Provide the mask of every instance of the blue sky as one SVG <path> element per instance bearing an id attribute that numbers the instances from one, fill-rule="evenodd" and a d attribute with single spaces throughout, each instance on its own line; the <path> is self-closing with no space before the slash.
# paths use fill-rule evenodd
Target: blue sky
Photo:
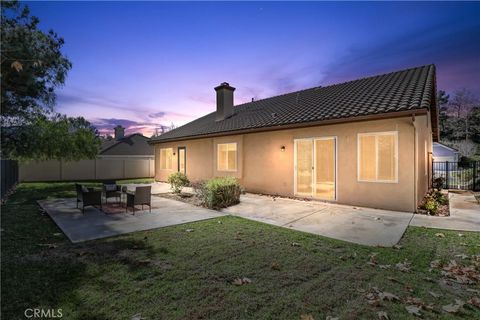
<path id="1" fill-rule="evenodd" d="M 57 111 L 74 116 L 84 116 L 105 133 L 116 124 L 124 124 L 130 133 L 139 131 L 149 135 L 159 125 L 182 124 L 215 110 L 214 87 L 225 80 L 236 88 L 235 104 L 319 85 L 324 85 L 431 63 L 437 64 L 438 88 L 450 92 L 465 87 L 480 95 L 480 3 L 412 2 L 405 3 L 287 2 L 73 2 L 60 2 L 27 2 L 33 14 L 40 18 L 40 28 L 54 30 L 65 39 L 64 53 L 74 63 L 65 85 L 58 93 Z"/>

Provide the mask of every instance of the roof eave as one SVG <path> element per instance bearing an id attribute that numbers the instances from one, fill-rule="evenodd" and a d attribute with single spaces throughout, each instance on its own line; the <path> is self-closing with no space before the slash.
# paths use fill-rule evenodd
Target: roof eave
<path id="1" fill-rule="evenodd" d="M 292 129 L 297 128 L 303 128 L 315 126 L 329 125 L 336 124 L 354 122 L 366 121 L 395 118 L 406 117 L 416 115 L 427 114 L 428 110 L 424 108 L 414 109 L 410 110 L 393 112 L 376 114 L 346 118 L 342 118 L 307 122 L 295 123 L 280 125 L 257 128 L 253 128 L 236 130 L 226 131 L 208 134 L 193 135 L 175 138 L 156 140 L 149 140 L 148 143 L 152 145 L 163 143 L 189 140 L 234 135 L 271 131 Z"/>

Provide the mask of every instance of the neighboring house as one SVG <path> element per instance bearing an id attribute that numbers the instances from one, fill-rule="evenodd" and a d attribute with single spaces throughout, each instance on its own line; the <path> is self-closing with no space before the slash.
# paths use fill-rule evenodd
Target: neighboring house
<path id="1" fill-rule="evenodd" d="M 459 152 L 455 149 L 438 142 L 434 142 L 433 145 L 433 160 L 437 162 L 443 162 L 447 161 L 452 162 L 458 162 L 460 158 Z"/>
<path id="2" fill-rule="evenodd" d="M 51 160 L 52 161 L 34 161 L 20 165 L 20 181 L 67 181 L 90 180 L 121 179 L 154 177 L 154 149 L 148 142 L 149 138 L 137 133 L 125 136 L 123 127 L 117 126 L 115 129 L 115 138 L 108 140 L 103 140 L 99 154 L 96 159 L 75 161 L 71 162 Z"/>
<path id="3" fill-rule="evenodd" d="M 171 173 L 181 171 L 194 181 L 220 176 L 232 176 L 238 178 L 247 191 L 276 195 L 318 199 L 353 205 L 414 212 L 430 185 L 430 155 L 433 141 L 438 141 L 438 115 L 436 97 L 436 77 L 434 64 L 323 87 L 317 87 L 234 106 L 234 89 L 226 82 L 215 88 L 217 103 L 216 111 L 150 140 L 155 147 L 155 179 L 164 182 Z"/>

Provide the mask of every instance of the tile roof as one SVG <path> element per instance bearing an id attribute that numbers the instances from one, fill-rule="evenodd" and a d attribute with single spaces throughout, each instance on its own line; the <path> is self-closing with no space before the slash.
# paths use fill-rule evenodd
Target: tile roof
<path id="1" fill-rule="evenodd" d="M 223 134 L 232 131 L 248 130 L 267 127 L 279 127 L 287 125 L 308 123 L 329 120 L 352 119 L 356 117 L 422 109 L 428 109 L 435 104 L 435 65 L 429 65 L 418 67 L 376 76 L 369 77 L 323 87 L 316 87 L 234 106 L 234 115 L 222 121 L 215 121 L 215 111 L 155 138 L 151 138 L 151 142 L 158 142 L 176 140 L 214 134 Z"/>
<path id="2" fill-rule="evenodd" d="M 153 155 L 154 153 L 153 147 L 148 143 L 149 138 L 146 137 L 139 133 L 135 133 L 118 140 L 113 139 L 111 140 L 106 140 L 102 142 L 101 149 L 99 153 L 101 155 Z"/>

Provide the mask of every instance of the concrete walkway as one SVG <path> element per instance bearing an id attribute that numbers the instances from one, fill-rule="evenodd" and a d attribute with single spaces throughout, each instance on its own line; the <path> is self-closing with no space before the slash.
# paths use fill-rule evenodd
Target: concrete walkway
<path id="1" fill-rule="evenodd" d="M 152 211 L 150 214 L 148 210 L 142 211 L 136 211 L 135 216 L 130 213 L 120 213 L 106 214 L 95 208 L 91 207 L 86 207 L 83 215 L 79 209 L 76 209 L 76 198 L 60 199 L 49 199 L 37 201 L 40 205 L 50 216 L 59 227 L 73 243 L 102 238 L 138 231 L 146 230 L 169 226 L 218 217 L 225 215 L 224 213 L 195 206 L 185 203 L 173 200 L 152 196 Z"/>
<path id="2" fill-rule="evenodd" d="M 460 191 L 458 192 L 449 192 L 450 216 L 443 217 L 420 215 L 415 214 L 410 224 L 410 225 L 422 227 L 444 229 L 464 231 L 475 231 L 480 232 L 480 206 L 471 192 L 467 191 L 464 192 Z"/>
<path id="3" fill-rule="evenodd" d="M 242 195 L 240 204 L 222 210 L 222 212 L 253 220 L 306 232 L 317 234 L 336 239 L 372 246 L 392 246 L 398 243 L 409 224 L 414 213 L 399 212 L 364 208 L 311 201 L 305 201 L 256 195 L 252 194 Z"/>

